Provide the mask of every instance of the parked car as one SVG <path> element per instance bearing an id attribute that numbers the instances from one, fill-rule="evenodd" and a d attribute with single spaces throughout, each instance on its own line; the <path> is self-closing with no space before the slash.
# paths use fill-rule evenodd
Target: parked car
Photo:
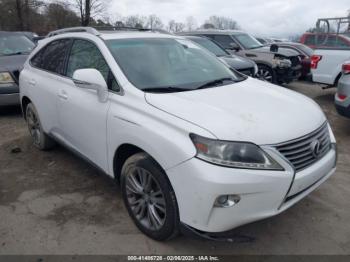
<path id="1" fill-rule="evenodd" d="M 244 224 L 281 213 L 316 189 L 334 173 L 336 166 L 336 143 L 330 126 L 323 112 L 315 102 L 299 93 L 248 77 L 231 70 L 214 56 L 191 41 L 179 36 L 148 32 L 106 32 L 87 27 L 73 29 L 64 29 L 41 41 L 26 62 L 20 76 L 21 104 L 34 145 L 43 150 L 51 148 L 56 140 L 91 162 L 108 175 L 120 181 L 122 196 L 128 212 L 139 229 L 149 237 L 159 240 L 175 237 L 181 227 L 200 233 L 225 231 Z"/>
<path id="2" fill-rule="evenodd" d="M 252 36 L 244 32 L 235 30 L 203 30 L 201 31 L 186 32 L 182 35 L 194 35 L 207 37 L 213 40 L 219 44 L 230 53 L 251 59 L 258 65 L 258 71 L 257 78 L 266 81 L 279 84 L 288 83 L 299 78 L 301 73 L 301 68 L 300 59 L 297 52 L 282 48 L 277 48 L 274 53 L 271 51 L 269 46 L 264 46 Z"/>
<path id="3" fill-rule="evenodd" d="M 323 33 L 304 33 L 301 37 L 300 39 L 300 43 L 304 44 L 310 47 L 315 49 L 318 48 L 350 48 L 350 37 L 346 35 L 341 34 Z"/>
<path id="4" fill-rule="evenodd" d="M 336 95 L 335 96 L 335 105 L 337 110 L 340 115 L 350 118 L 350 61 L 348 61 L 342 65 L 342 75 L 338 82 Z"/>
<path id="5" fill-rule="evenodd" d="M 39 37 L 36 33 L 27 31 L 18 31 L 15 33 L 21 34 L 19 35 L 23 35 L 30 39 L 33 43 L 36 43 L 38 39 L 43 39 L 43 37 Z"/>
<path id="6" fill-rule="evenodd" d="M 16 33 L 8 32 L 4 32 L 0 31 L 0 106 L 19 105 L 19 93 L 18 80 L 19 74 L 29 54 L 34 47 L 35 46 L 33 42 L 23 35 Z"/>
<path id="7" fill-rule="evenodd" d="M 205 37 L 193 36 L 186 36 L 186 38 L 191 40 L 191 41 L 195 42 L 206 49 L 211 52 L 228 65 L 232 68 L 248 76 L 250 76 L 254 77 L 257 73 L 258 69 L 256 63 L 252 60 L 237 56 L 229 53 L 224 49 L 216 43 L 209 39 Z"/>
<path id="8" fill-rule="evenodd" d="M 279 42 L 275 44 L 282 48 L 289 49 L 293 50 L 297 52 L 298 52 L 299 56 L 301 59 L 302 70 L 301 71 L 301 78 L 311 80 L 312 77 L 311 72 L 311 56 L 313 55 L 314 51 L 309 47 L 305 45 L 300 43 L 290 42 Z"/>

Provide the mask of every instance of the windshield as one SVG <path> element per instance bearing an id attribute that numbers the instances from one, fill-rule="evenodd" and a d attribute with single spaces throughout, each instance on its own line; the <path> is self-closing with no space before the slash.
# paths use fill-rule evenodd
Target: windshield
<path id="1" fill-rule="evenodd" d="M 26 53 L 30 53 L 31 51 L 35 46 L 36 45 L 32 42 L 26 37 L 22 35 L 5 35 L 7 36 L 2 35 L 1 37 L 0 35 L 0 55 L 9 55 Z"/>
<path id="2" fill-rule="evenodd" d="M 107 45 L 114 57 L 126 76 L 133 85 L 138 88 L 145 91 L 159 89 L 178 91 L 192 90 L 200 87 L 209 82 L 220 79 L 232 79 L 232 81 L 238 81 L 243 80 L 241 76 L 233 72 L 215 57 L 200 47 L 189 40 L 165 38 L 138 38 L 136 39 L 122 39 L 106 40 Z"/>
<path id="3" fill-rule="evenodd" d="M 246 49 L 251 49 L 258 48 L 263 46 L 260 42 L 253 37 L 247 34 L 237 34 L 232 36 Z"/>
<path id="4" fill-rule="evenodd" d="M 188 38 L 191 40 L 195 42 L 208 50 L 217 56 L 224 56 L 228 55 L 223 49 L 216 44 L 212 42 L 212 41 L 205 38 Z"/>

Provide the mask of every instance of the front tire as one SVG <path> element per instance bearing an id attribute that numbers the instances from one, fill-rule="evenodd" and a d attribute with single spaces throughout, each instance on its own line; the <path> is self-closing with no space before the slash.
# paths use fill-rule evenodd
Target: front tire
<path id="1" fill-rule="evenodd" d="M 121 171 L 121 186 L 123 199 L 129 214 L 140 231 L 149 237 L 156 240 L 166 240 L 174 237 L 178 234 L 179 220 L 178 209 L 175 194 L 167 178 L 165 173 L 159 165 L 147 154 L 142 152 L 134 155 L 127 159 Z"/>
<path id="2" fill-rule="evenodd" d="M 258 71 L 256 75 L 256 79 L 257 78 L 260 80 L 272 83 L 276 83 L 276 80 L 275 73 L 272 68 L 268 67 L 270 66 L 262 65 L 258 65 Z"/>
<path id="3" fill-rule="evenodd" d="M 33 145 L 39 149 L 42 150 L 46 150 L 50 149 L 54 147 L 55 143 L 44 131 L 41 124 L 39 117 L 39 116 L 35 107 L 32 103 L 29 103 L 26 108 L 25 113 L 26 111 L 26 119 L 29 132 L 33 140 Z"/>

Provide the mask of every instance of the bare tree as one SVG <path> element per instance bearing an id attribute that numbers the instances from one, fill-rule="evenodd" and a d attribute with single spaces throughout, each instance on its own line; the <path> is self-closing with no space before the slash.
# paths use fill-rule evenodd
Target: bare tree
<path id="1" fill-rule="evenodd" d="M 185 29 L 186 25 L 185 24 L 180 22 L 176 22 L 175 20 L 171 20 L 168 22 L 168 26 L 167 28 L 169 32 L 176 33 L 181 32 Z"/>
<path id="2" fill-rule="evenodd" d="M 198 25 L 196 19 L 192 16 L 188 16 L 186 19 L 186 28 L 188 31 L 192 31 L 196 29 L 197 29 Z"/>
<path id="3" fill-rule="evenodd" d="M 23 31 L 24 29 L 23 11 L 23 4 L 21 0 L 17 0 L 15 1 L 16 5 L 16 12 L 18 20 L 18 26 L 19 30 Z"/>
<path id="4" fill-rule="evenodd" d="M 75 12 L 70 9 L 68 4 L 65 2 L 61 1 L 57 1 L 51 3 L 45 7 L 45 11 L 44 14 L 47 20 L 47 24 L 48 30 L 54 30 L 66 27 L 77 26 L 78 26 L 80 22 L 79 19 L 75 13 Z"/>
<path id="5" fill-rule="evenodd" d="M 104 13 L 105 9 L 105 3 L 101 0 L 75 0 L 75 6 L 78 10 L 80 17 L 82 27 L 83 26 L 88 26 L 90 23 L 91 19 L 95 17 Z"/>
<path id="6" fill-rule="evenodd" d="M 206 22 L 206 23 L 214 25 L 215 28 L 218 29 L 231 29 L 229 30 L 235 29 L 239 29 L 238 23 L 234 20 L 230 18 L 222 16 L 211 16 Z"/>
<path id="7" fill-rule="evenodd" d="M 146 24 L 148 28 L 153 29 L 162 29 L 164 25 L 163 24 L 160 18 L 157 16 L 153 14 L 154 15 L 149 15 L 147 19 L 147 24 Z"/>
<path id="8" fill-rule="evenodd" d="M 145 28 L 147 24 L 147 17 L 143 16 L 136 15 L 133 15 L 125 17 L 124 22 L 125 26 L 130 27 L 141 28 Z"/>

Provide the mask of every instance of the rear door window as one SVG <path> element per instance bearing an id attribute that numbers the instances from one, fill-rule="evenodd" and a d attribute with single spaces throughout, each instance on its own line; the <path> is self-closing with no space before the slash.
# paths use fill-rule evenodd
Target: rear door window
<path id="1" fill-rule="evenodd" d="M 43 58 L 43 69 L 48 71 L 62 75 L 64 75 L 66 57 L 72 40 L 68 39 L 61 39 L 63 40 L 58 40 L 51 43 L 45 48 L 45 50 Z"/>
<path id="2" fill-rule="evenodd" d="M 50 43 L 42 49 L 32 58 L 31 63 L 34 66 L 56 74 L 64 75 L 65 63 L 70 46 L 72 40 L 68 39 L 60 39 L 62 40 L 57 40 Z"/>

